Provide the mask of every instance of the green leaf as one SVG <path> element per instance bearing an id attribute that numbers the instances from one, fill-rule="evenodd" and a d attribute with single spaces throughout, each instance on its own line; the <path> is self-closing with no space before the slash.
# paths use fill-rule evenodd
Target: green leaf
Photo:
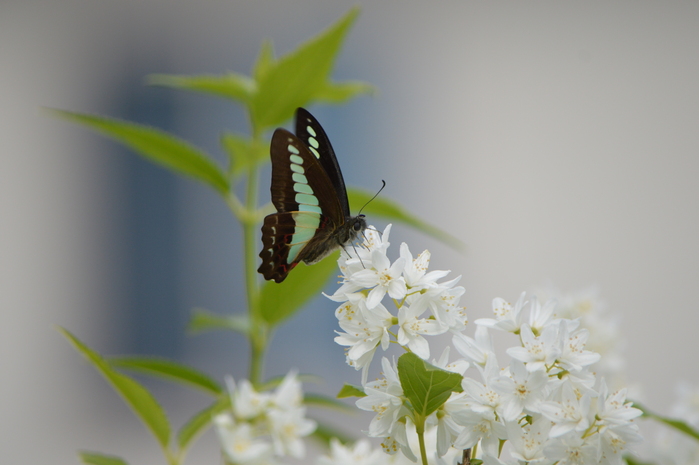
<path id="1" fill-rule="evenodd" d="M 258 82 L 264 79 L 269 71 L 274 65 L 276 61 L 272 42 L 268 40 L 265 40 L 262 45 L 258 58 L 253 68 L 253 78 Z"/>
<path id="2" fill-rule="evenodd" d="M 329 82 L 319 89 L 315 98 L 316 100 L 331 103 L 342 103 L 362 94 L 374 94 L 377 88 L 367 83 L 359 81 L 346 81 L 338 84 Z"/>
<path id="3" fill-rule="evenodd" d="M 421 220 L 405 211 L 403 208 L 393 201 L 380 197 L 371 200 L 374 194 L 354 188 L 347 189 L 350 204 L 355 208 L 359 208 L 364 207 L 362 212 L 368 216 L 375 215 L 390 220 L 401 222 L 437 239 L 455 249 L 461 251 L 465 250 L 465 245 L 460 240 L 449 234 Z"/>
<path id="4" fill-rule="evenodd" d="M 151 358 L 145 358 L 125 357 L 123 358 L 112 358 L 108 360 L 112 367 L 131 370 L 158 377 L 174 380 L 180 383 L 190 385 L 213 394 L 219 394 L 223 391 L 220 385 L 208 376 L 201 372 L 192 368 L 170 360 Z"/>
<path id="5" fill-rule="evenodd" d="M 323 408 L 336 410 L 346 414 L 350 414 L 355 413 L 355 409 L 342 402 L 330 397 L 318 394 L 306 393 L 304 396 L 304 404 L 308 406 L 321 407 Z"/>
<path id="6" fill-rule="evenodd" d="M 357 386 L 345 383 L 337 395 L 337 398 L 360 397 L 365 397 L 366 394 L 361 386 Z"/>
<path id="7" fill-rule="evenodd" d="M 181 451 L 185 450 L 194 439 L 202 434 L 210 426 L 212 418 L 217 414 L 223 411 L 230 406 L 230 398 L 226 395 L 196 414 L 185 423 L 179 431 L 177 435 L 177 442 Z"/>
<path id="8" fill-rule="evenodd" d="M 699 432 L 684 421 L 662 416 L 654 413 L 638 403 L 633 402 L 633 406 L 643 412 L 643 417 L 652 418 L 697 440 L 699 440 Z"/>
<path id="9" fill-rule="evenodd" d="M 250 322 L 247 316 L 240 315 L 226 316 L 222 316 L 201 308 L 193 309 L 192 317 L 188 325 L 187 330 L 191 333 L 196 334 L 216 330 L 226 330 L 238 332 L 244 334 L 248 334 L 250 330 Z"/>
<path id="10" fill-rule="evenodd" d="M 260 310 L 262 318 L 271 326 L 277 325 L 294 314 L 312 298 L 318 296 L 333 273 L 337 273 L 337 260 L 340 252 L 335 252 L 318 263 L 308 266 L 300 264 L 292 271 L 282 283 L 276 283 L 268 280 L 262 287 L 260 295 Z"/>
<path id="11" fill-rule="evenodd" d="M 144 423 L 160 443 L 163 449 L 167 449 L 171 436 L 170 426 L 165 412 L 148 390 L 134 380 L 112 369 L 109 363 L 65 329 L 59 328 L 62 333 L 73 345 L 104 377 Z"/>
<path id="12" fill-rule="evenodd" d="M 626 463 L 628 465 L 658 465 L 654 462 L 651 462 L 641 461 L 637 459 L 634 457 L 628 455 L 623 457 L 623 459 Z"/>
<path id="13" fill-rule="evenodd" d="M 343 444 L 352 444 L 356 439 L 341 431 L 319 420 L 315 419 L 317 423 L 317 428 L 311 436 L 326 446 L 329 447 L 332 438 L 336 438 Z"/>
<path id="14" fill-rule="evenodd" d="M 296 108 L 303 106 L 317 98 L 319 91 L 325 87 L 336 57 L 349 28 L 354 22 L 359 12 L 359 8 L 353 8 L 333 26 L 292 52 L 282 57 L 273 65 L 267 59 L 263 67 L 265 71 L 258 82 L 258 91 L 250 103 L 253 125 L 259 131 L 282 124 L 292 116 Z"/>
<path id="15" fill-rule="evenodd" d="M 415 412 L 425 418 L 444 404 L 453 392 L 462 392 L 461 386 L 462 376 L 431 365 L 412 353 L 405 353 L 399 357 L 397 365 L 399 378 L 405 395 L 409 400 Z"/>
<path id="16" fill-rule="evenodd" d="M 117 456 L 107 455 L 95 452 L 85 451 L 80 451 L 79 454 L 81 459 L 84 464 L 89 465 L 129 465 L 126 461 Z"/>
<path id="17" fill-rule="evenodd" d="M 154 74 L 147 77 L 147 83 L 151 85 L 182 89 L 206 93 L 215 95 L 235 100 L 244 103 L 248 103 L 251 99 L 256 89 L 256 84 L 250 77 L 232 72 L 221 75 L 201 75 L 197 76 Z"/>
<path id="18" fill-rule="evenodd" d="M 166 132 L 150 127 L 106 117 L 56 110 L 52 110 L 61 117 L 85 125 L 119 141 L 134 150 L 145 158 L 178 173 L 192 177 L 210 186 L 223 195 L 229 191 L 229 182 L 219 167 L 198 149 L 186 142 Z"/>

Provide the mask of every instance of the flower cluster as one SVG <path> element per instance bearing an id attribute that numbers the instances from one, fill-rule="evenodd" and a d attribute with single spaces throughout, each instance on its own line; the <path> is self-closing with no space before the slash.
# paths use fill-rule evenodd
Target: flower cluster
<path id="1" fill-rule="evenodd" d="M 272 465 L 278 463 L 276 457 L 290 456 L 296 458 L 302 458 L 306 455 L 302 438 L 312 433 L 316 427 L 314 420 L 306 419 L 301 384 L 294 372 L 290 372 L 273 393 L 257 392 L 248 380 L 241 380 L 236 387 L 232 379 L 228 381 L 231 404 L 230 410 L 215 416 L 213 421 L 227 460 L 235 465 Z"/>
<path id="2" fill-rule="evenodd" d="M 514 305 L 499 298 L 493 300 L 493 318 L 479 319 L 473 339 L 463 334 L 467 319 L 458 302 L 464 291 L 456 279 L 439 283 L 449 272 L 428 270 L 429 252 L 425 251 L 414 260 L 406 244 L 401 244 L 400 257 L 392 263 L 387 257 L 389 226 L 381 237 L 371 229 L 362 248 L 348 251 L 339 261 L 344 280 L 340 288 L 330 298 L 343 304 L 335 312 L 343 332 L 338 332 L 337 343 L 347 347 L 347 362 L 357 369 L 363 369 L 362 384 L 366 395 L 357 401 L 358 408 L 376 412 L 368 431 L 368 436 L 382 438 L 384 451 L 393 453 L 399 450 L 408 458 L 416 461 L 414 424 L 422 422 L 420 427 L 433 436 L 430 463 L 457 463 L 461 456 L 453 450 L 475 449 L 485 464 L 535 463 L 540 464 L 621 464 L 623 454 L 629 445 L 641 439 L 633 419 L 643 413 L 627 402 L 625 388 L 610 393 L 603 378 L 596 377 L 589 367 L 600 361 L 600 355 L 587 349 L 589 330 L 581 326 L 580 318 L 561 318 L 555 312 L 555 301 L 543 303 L 523 293 Z M 426 337 L 452 332 L 452 345 L 462 357 L 449 363 L 449 346 L 439 359 L 432 361 L 432 366 L 461 376 L 461 383 L 425 421 L 410 403 L 396 363 L 382 358 L 383 379 L 366 382 L 366 369 L 380 345 L 384 351 L 390 342 L 396 342 L 425 361 L 431 356 Z M 492 345 L 491 331 L 510 332 L 516 337 L 517 343 L 506 351 L 511 360 L 504 366 L 499 362 Z M 398 310 L 395 316 L 382 303 L 386 293 L 394 302 Z M 477 378 L 462 376 L 471 367 L 477 372 Z"/>
<path id="3" fill-rule="evenodd" d="M 444 282 L 437 282 L 447 275 L 448 271 L 427 271 L 431 254 L 426 250 L 414 259 L 405 242 L 401 245 L 400 258 L 391 263 L 387 256 L 388 241 L 391 225 L 381 234 L 371 227 L 366 231 L 365 240 L 361 248 L 348 248 L 339 258 L 339 265 L 343 275 L 343 285 L 329 299 L 342 303 L 335 313 L 342 331 L 335 340 L 338 344 L 349 347 L 346 354 L 348 364 L 362 371 L 362 383 L 366 382 L 368 368 L 378 347 L 386 351 L 393 336 L 398 343 L 424 359 L 429 359 L 430 349 L 425 336 L 439 335 L 448 331 L 461 332 L 468 321 L 463 307 L 459 307 L 459 301 L 465 289 L 457 284 L 461 277 Z M 392 314 L 381 302 L 387 294 L 397 305 L 397 314 Z M 397 333 L 391 333 L 391 327 L 398 325 Z M 429 316 L 424 316 L 429 310 Z"/>

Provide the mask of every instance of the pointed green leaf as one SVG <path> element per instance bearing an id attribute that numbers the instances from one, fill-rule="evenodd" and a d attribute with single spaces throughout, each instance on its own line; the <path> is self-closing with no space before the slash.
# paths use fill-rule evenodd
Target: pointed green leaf
<path id="1" fill-rule="evenodd" d="M 104 377 L 144 423 L 157 439 L 162 447 L 166 449 L 170 440 L 170 426 L 165 412 L 148 390 L 134 380 L 112 369 L 109 363 L 65 329 L 58 328 L 73 345 Z"/>
<path id="2" fill-rule="evenodd" d="M 262 45 L 258 58 L 253 68 L 253 78 L 258 82 L 264 79 L 269 71 L 274 65 L 276 61 L 273 45 L 271 41 L 265 40 Z"/>
<path id="3" fill-rule="evenodd" d="M 360 397 L 365 397 L 366 394 L 361 386 L 357 386 L 345 383 L 337 395 L 337 398 Z"/>
<path id="4" fill-rule="evenodd" d="M 81 459 L 84 464 L 89 465 L 128 465 L 128 463 L 124 460 L 119 457 L 111 455 L 107 455 L 95 452 L 87 451 L 80 451 L 79 454 Z"/>
<path id="5" fill-rule="evenodd" d="M 319 89 L 315 98 L 316 100 L 331 103 L 343 103 L 357 96 L 365 94 L 374 94 L 377 88 L 367 83 L 359 81 L 346 81 L 341 83 L 335 83 L 327 82 L 324 86 Z"/>
<path id="6" fill-rule="evenodd" d="M 64 118 L 87 126 L 115 139 L 131 148 L 148 160 L 179 173 L 192 177 L 210 186 L 222 194 L 226 194 L 229 188 L 228 180 L 218 167 L 198 149 L 186 142 L 166 132 L 150 127 L 106 117 L 56 110 L 52 111 Z"/>
<path id="7" fill-rule="evenodd" d="M 335 252 L 318 263 L 308 266 L 299 263 L 281 284 L 270 281 L 265 282 L 261 289 L 260 300 L 260 311 L 263 318 L 271 327 L 279 324 L 299 310 L 312 298 L 318 296 L 333 274 L 338 272 L 337 263 L 339 252 Z"/>
<path id="8" fill-rule="evenodd" d="M 319 394 L 307 393 L 304 396 L 304 404 L 308 406 L 321 407 L 323 408 L 336 410 L 346 414 L 350 414 L 355 413 L 356 410 L 348 405 L 333 398 Z"/>
<path id="9" fill-rule="evenodd" d="M 122 357 L 124 358 L 110 358 L 109 362 L 112 367 L 131 370 L 158 377 L 170 379 L 183 384 L 187 384 L 203 390 L 213 394 L 220 394 L 222 390 L 221 386 L 215 381 L 208 376 L 201 372 L 192 368 L 170 360 L 153 358 Z"/>
<path id="10" fill-rule="evenodd" d="M 204 309 L 198 308 L 193 311 L 192 317 L 188 325 L 187 330 L 191 333 L 196 334 L 208 331 L 217 330 L 228 330 L 238 332 L 244 334 L 248 334 L 250 330 L 250 323 L 248 317 L 243 315 L 223 316 L 219 315 Z"/>
<path id="11" fill-rule="evenodd" d="M 643 416 L 654 419 L 695 439 L 699 441 L 699 432 L 686 422 L 681 420 L 663 416 L 653 413 L 648 409 L 636 402 L 633 402 L 633 406 L 643 412 Z"/>
<path id="12" fill-rule="evenodd" d="M 256 84 L 250 77 L 236 73 L 231 72 L 221 75 L 201 75 L 195 76 L 177 75 L 155 74 L 147 76 L 147 84 L 182 89 L 206 93 L 232 99 L 244 103 L 249 102 L 256 89 Z"/>
<path id="13" fill-rule="evenodd" d="M 213 417 L 217 414 L 222 412 L 230 406 L 230 398 L 226 395 L 196 414 L 185 423 L 179 431 L 177 435 L 177 442 L 181 451 L 185 450 L 194 439 L 204 433 L 211 423 Z"/>
<path id="14" fill-rule="evenodd" d="M 635 457 L 634 457 L 627 455 L 623 457 L 623 459 L 627 465 L 661 465 L 655 462 L 651 462 L 641 461 Z"/>
<path id="15" fill-rule="evenodd" d="M 374 215 L 393 221 L 399 221 L 435 238 L 457 250 L 462 251 L 465 249 L 463 242 L 451 235 L 423 221 L 407 212 L 400 206 L 396 203 L 380 196 L 372 200 L 374 194 L 354 188 L 347 188 L 349 203 L 355 208 L 360 208 L 364 205 L 363 213 L 370 217 Z"/>
<path id="16" fill-rule="evenodd" d="M 358 14 L 358 8 L 353 8 L 337 23 L 316 37 L 304 44 L 294 51 L 280 58 L 272 67 L 270 65 L 258 83 L 258 91 L 252 99 L 250 106 L 254 127 L 259 131 L 282 124 L 292 116 L 296 108 L 300 107 L 317 98 L 319 90 L 324 88 L 343 40 Z"/>
<path id="17" fill-rule="evenodd" d="M 453 392 L 462 392 L 461 383 L 463 377 L 458 374 L 441 369 L 426 362 L 413 353 L 405 353 L 399 357 L 397 366 L 399 379 L 405 395 L 409 400 L 415 412 L 425 418 L 444 404 Z"/>

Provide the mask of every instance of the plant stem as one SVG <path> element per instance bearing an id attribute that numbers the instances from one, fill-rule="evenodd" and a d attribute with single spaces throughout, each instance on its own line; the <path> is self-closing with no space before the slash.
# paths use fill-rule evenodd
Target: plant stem
<path id="1" fill-rule="evenodd" d="M 268 329 L 260 314 L 259 303 L 259 288 L 256 268 L 257 257 L 257 207 L 258 172 L 256 164 L 252 163 L 248 169 L 245 204 L 247 213 L 241 220 L 243 229 L 246 290 L 249 316 L 251 324 L 250 343 L 251 352 L 250 356 L 249 379 L 253 385 L 258 385 L 262 382 L 264 369 L 264 360 L 268 337 Z M 253 147 L 260 143 L 259 133 L 253 129 Z"/>
<path id="2" fill-rule="evenodd" d="M 418 436 L 420 451 L 421 459 L 423 465 L 428 465 L 428 463 L 426 451 L 426 447 L 424 437 L 424 427 L 425 423 L 424 418 L 420 415 L 416 415 L 415 421 L 416 431 Z"/>

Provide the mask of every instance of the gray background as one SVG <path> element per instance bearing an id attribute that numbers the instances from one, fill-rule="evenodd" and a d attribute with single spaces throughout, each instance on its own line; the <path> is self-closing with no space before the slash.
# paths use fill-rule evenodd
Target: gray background
<path id="1" fill-rule="evenodd" d="M 470 320 L 488 315 L 493 296 L 515 300 L 521 291 L 550 280 L 566 291 L 597 284 L 609 306 L 622 316 L 629 382 L 642 388 L 638 396 L 659 411 L 669 408 L 673 386 L 681 379 L 697 383 L 697 317 L 699 158 L 699 5 L 695 2 L 473 2 L 363 1 L 361 14 L 338 61 L 335 78 L 368 80 L 380 89 L 375 98 L 363 97 L 344 107 L 314 107 L 340 157 L 348 184 L 374 190 L 386 179 L 385 195 L 463 240 L 469 248 L 462 256 L 424 236 L 394 225 L 394 251 L 406 239 L 415 254 L 426 247 L 432 251 L 432 267 L 462 274 Z M 247 130 L 240 109 L 207 97 L 141 86 L 148 72 L 191 73 L 249 72 L 263 38 L 273 38 L 277 53 L 287 52 L 343 15 L 353 3 L 336 1 L 46 1 L 4 0 L 0 5 L 0 133 L 3 166 L 0 170 L 0 377 L 0 463 L 77 463 L 75 449 L 92 449 L 125 456 L 132 463 L 162 463 L 156 445 L 122 403 L 54 330 L 63 325 L 102 353 L 153 353 L 190 362 L 220 379 L 225 372 L 244 377 L 245 343 L 222 335 L 186 339 L 181 331 L 191 307 L 202 306 L 221 313 L 241 310 L 239 230 L 220 201 L 206 189 L 147 165 L 122 149 L 82 129 L 48 116 L 40 107 L 54 107 L 114 115 L 166 128 L 221 157 L 216 140 L 221 129 Z M 275 338 L 276 356 L 269 362 L 267 375 L 283 374 L 290 366 L 328 376 L 329 382 L 314 389 L 331 394 L 345 381 L 356 383 L 359 375 L 345 366 L 341 348 L 333 344 L 334 304 L 319 300 Z M 205 403 L 206 398 L 148 380 L 177 425 Z M 192 463 L 218 463 L 215 441 L 209 435 L 192 452 Z"/>

